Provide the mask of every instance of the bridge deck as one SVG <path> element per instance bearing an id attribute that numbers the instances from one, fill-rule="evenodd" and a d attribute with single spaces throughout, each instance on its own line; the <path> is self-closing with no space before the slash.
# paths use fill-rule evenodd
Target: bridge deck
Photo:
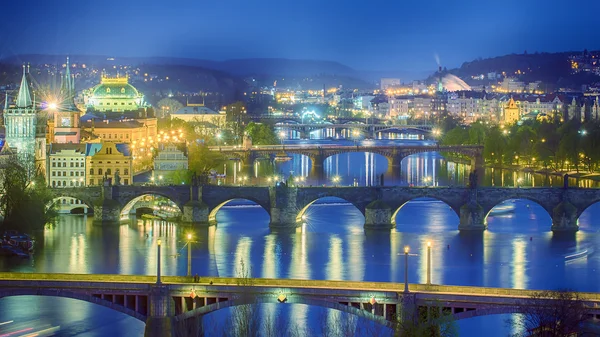
<path id="1" fill-rule="evenodd" d="M 101 274 L 68 274 L 46 273 L 0 273 L 0 285 L 15 284 L 15 281 L 24 281 L 25 283 L 60 282 L 78 283 L 82 282 L 103 283 L 110 288 L 110 284 L 154 284 L 157 276 L 135 275 Z M 252 278 L 242 280 L 246 284 L 250 283 L 253 287 L 322 289 L 347 291 L 402 292 L 404 288 L 404 283 L 347 281 L 284 279 Z M 527 298 L 539 290 L 466 286 L 441 285 L 409 284 L 409 291 L 417 293 L 443 295 L 484 296 L 495 297 Z M 164 276 L 160 278 L 164 284 L 187 286 L 191 285 L 200 286 L 209 286 L 210 281 L 212 286 L 239 286 L 241 279 L 226 277 L 200 277 L 200 283 L 190 282 L 190 278 L 181 276 Z M 585 300 L 600 303 L 600 293 L 580 292 L 579 296 Z"/>

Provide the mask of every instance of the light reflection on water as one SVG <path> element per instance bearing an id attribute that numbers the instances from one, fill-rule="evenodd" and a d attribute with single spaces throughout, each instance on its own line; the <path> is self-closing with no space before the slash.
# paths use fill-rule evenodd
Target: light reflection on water
<path id="1" fill-rule="evenodd" d="M 363 215 L 352 205 L 333 199 L 334 205 L 314 204 L 308 211 L 307 225 L 304 231 L 293 233 L 270 233 L 268 214 L 259 206 L 225 206 L 217 216 L 218 226 L 196 230 L 197 242 L 193 247 L 192 271 L 200 275 L 235 276 L 243 261 L 253 277 L 356 280 L 404 282 L 403 246 L 408 245 L 416 256 L 409 258 L 409 281 L 424 283 L 426 275 L 426 242 L 432 241 L 432 279 L 433 283 L 537 289 L 571 288 L 582 291 L 600 291 L 598 244 L 600 225 L 600 205 L 591 206 L 580 218 L 581 231 L 570 236 L 552 235 L 550 215 L 537 204 L 524 200 L 510 201 L 511 211 L 500 207 L 488 217 L 489 230 L 483 233 L 459 233 L 457 214 L 441 201 L 418 200 L 407 203 L 397 214 L 397 230 L 389 232 L 363 230 Z M 158 221 L 139 220 L 113 228 L 92 226 L 90 220 L 82 216 L 61 216 L 57 228 L 37 234 L 38 246 L 34 257 L 31 261 L 0 260 L 0 270 L 78 273 L 125 273 L 154 275 L 156 271 L 156 241 L 159 236 L 164 244 L 161 259 L 163 274 L 185 276 L 187 263 L 183 239 L 184 227 Z M 13 319 L 18 314 L 25 319 L 41 318 L 61 327 L 64 336 L 142 335 L 143 324 L 116 312 L 90 304 L 73 300 L 35 297 L 0 298 L 0 320 Z M 482 331 L 491 336 L 507 335 L 510 331 L 504 324 L 505 316 L 498 315 L 461 321 L 462 335 L 470 336 L 466 330 Z M 291 306 L 281 315 L 302 323 L 306 317 L 313 317 L 320 309 L 303 306 Z M 565 256 L 586 249 L 592 253 L 583 258 L 565 263 Z M 266 306 L 261 308 L 265 315 L 282 309 Z M 333 320 L 337 314 L 328 312 L 328 319 Z"/>

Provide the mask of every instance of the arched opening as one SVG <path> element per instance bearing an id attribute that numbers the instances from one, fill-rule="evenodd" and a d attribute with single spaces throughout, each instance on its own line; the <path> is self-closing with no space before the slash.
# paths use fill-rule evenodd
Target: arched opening
<path id="1" fill-rule="evenodd" d="M 478 316 L 457 320 L 456 324 L 460 331 L 478 331 L 482 333 L 489 332 L 493 332 L 495 336 L 515 336 L 523 333 L 510 324 L 505 323 L 514 318 L 515 314 L 506 313 L 508 314 L 498 314 L 482 316 Z"/>
<path id="2" fill-rule="evenodd" d="M 382 155 L 369 152 L 348 152 L 333 155 L 326 158 L 323 163 L 324 179 L 321 183 L 331 186 L 378 186 L 382 185 L 382 175 L 383 177 L 383 185 L 392 185 L 392 180 L 388 174 L 388 160 Z"/>
<path id="3" fill-rule="evenodd" d="M 397 227 L 397 229 L 403 232 L 434 232 L 455 231 L 458 227 L 460 219 L 455 210 L 443 201 L 433 198 L 428 198 L 423 197 L 410 200 L 401 205 L 393 214 L 391 220 Z"/>
<path id="4" fill-rule="evenodd" d="M 240 224 L 244 224 L 243 228 L 247 229 L 249 225 L 252 227 L 268 227 L 270 219 L 269 213 L 260 205 L 256 202 L 248 199 L 237 198 L 235 199 L 230 199 L 223 202 L 212 209 L 209 214 L 209 222 L 218 223 L 220 228 L 227 227 L 234 227 Z"/>
<path id="5" fill-rule="evenodd" d="M 86 214 L 93 213 L 93 207 L 91 207 L 83 201 L 74 197 L 64 196 L 53 198 L 52 202 L 47 205 L 47 207 L 54 207 L 55 211 L 59 214 Z"/>
<path id="6" fill-rule="evenodd" d="M 534 201 L 526 199 L 508 199 L 494 206 L 486 215 L 485 220 L 488 226 L 488 230 L 492 232 L 545 232 L 550 230 L 552 225 L 552 220 L 551 216 L 544 208 Z"/>
<path id="7" fill-rule="evenodd" d="M 136 216 L 151 219 L 176 220 L 180 218 L 182 214 L 182 209 L 172 200 L 165 196 L 154 194 L 143 194 L 132 199 L 121 209 L 121 217 Z"/>
<path id="8" fill-rule="evenodd" d="M 583 231 L 592 231 L 596 232 L 600 227 L 600 201 L 598 201 L 585 208 L 579 217 L 578 220 L 579 229 Z"/>
<path id="9" fill-rule="evenodd" d="M 471 167 L 470 163 L 459 161 L 451 161 L 438 152 L 429 151 L 413 154 L 402 159 L 399 168 L 391 168 L 398 177 L 397 184 L 401 185 L 431 187 L 444 186 L 463 186 L 467 185 Z"/>
<path id="10" fill-rule="evenodd" d="M 332 197 L 331 196 L 317 199 L 311 202 L 301 209 L 296 217 L 296 221 L 302 224 L 303 229 L 315 232 L 354 233 L 362 233 L 364 230 L 365 217 L 358 208 L 348 201 L 338 197 Z"/>
<path id="11" fill-rule="evenodd" d="M 69 336 L 79 335 L 82 330 L 92 335 L 107 336 L 118 336 L 122 335 L 133 336 L 138 336 L 143 334 L 145 326 L 144 322 L 126 314 L 104 306 L 78 299 L 52 296 L 41 296 L 19 295 L 0 298 L 0 322 L 13 322 L 0 325 L 0 335 L 13 336 L 12 332 L 20 330 L 26 330 L 19 334 L 14 335 L 35 335 L 46 336 L 55 334 Z"/>
<path id="12" fill-rule="evenodd" d="M 287 180 L 292 172 L 295 179 L 295 185 L 307 185 L 315 183 L 313 182 L 310 176 L 313 165 L 310 157 L 306 156 L 306 155 L 293 153 L 288 155 L 281 154 L 275 155 L 271 163 L 266 162 L 259 164 L 260 168 L 259 173 L 259 184 L 264 183 L 273 186 L 278 181 L 283 181 Z"/>

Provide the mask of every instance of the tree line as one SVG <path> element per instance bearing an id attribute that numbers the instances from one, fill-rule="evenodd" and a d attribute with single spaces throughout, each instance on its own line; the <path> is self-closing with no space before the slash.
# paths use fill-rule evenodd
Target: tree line
<path id="1" fill-rule="evenodd" d="M 507 167 L 511 166 L 541 168 L 551 171 L 562 171 L 569 170 L 593 172 L 599 170 L 600 160 L 600 122 L 595 120 L 583 122 L 573 120 L 563 123 L 548 121 L 531 120 L 506 126 L 489 124 L 479 121 L 468 126 L 456 126 L 446 132 L 440 141 L 445 145 L 484 145 L 484 158 L 487 164 L 499 167 Z"/>

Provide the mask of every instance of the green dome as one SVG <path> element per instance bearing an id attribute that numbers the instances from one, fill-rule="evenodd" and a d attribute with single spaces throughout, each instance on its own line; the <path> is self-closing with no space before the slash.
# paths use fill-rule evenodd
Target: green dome
<path id="1" fill-rule="evenodd" d="M 126 83 L 103 83 L 98 85 L 94 88 L 92 92 L 92 96 L 96 98 L 132 98 L 130 99 L 138 98 L 140 95 L 136 88 L 130 84 Z"/>

